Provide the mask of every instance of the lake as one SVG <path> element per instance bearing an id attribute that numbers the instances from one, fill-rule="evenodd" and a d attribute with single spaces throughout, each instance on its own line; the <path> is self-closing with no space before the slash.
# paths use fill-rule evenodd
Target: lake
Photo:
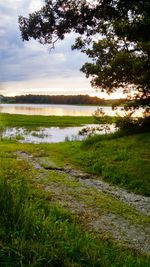
<path id="1" fill-rule="evenodd" d="M 3 138 L 14 139 L 24 143 L 50 143 L 61 142 L 71 140 L 69 141 L 76 140 L 83 140 L 87 136 L 78 134 L 83 128 L 88 127 L 96 127 L 97 125 L 84 125 L 80 127 L 74 127 L 58 128 L 60 127 L 40 128 L 36 131 L 30 131 L 24 128 L 6 128 L 0 133 L 0 137 Z M 20 114 L 29 115 L 42 115 L 46 116 L 48 115 L 53 116 L 51 115 L 60 116 L 92 116 L 95 111 L 99 108 L 103 108 L 102 109 L 107 115 L 114 116 L 116 115 L 116 110 L 114 110 L 110 107 L 87 106 L 67 105 L 56 105 L 34 104 L 0 104 L 0 113 Z M 116 131 L 115 125 L 110 125 L 104 124 L 106 125 L 99 125 L 100 128 L 94 133 L 101 134 L 107 134 Z M 124 113 L 119 106 L 118 111 L 120 115 Z M 139 117 L 139 112 L 138 115 Z"/>
<path id="2" fill-rule="evenodd" d="M 46 115 L 65 116 L 91 116 L 97 109 L 98 108 L 102 108 L 104 112 L 108 115 L 113 116 L 116 114 L 116 111 L 115 111 L 111 109 L 113 108 L 104 106 L 105 107 L 93 106 L 88 106 L 68 105 L 60 105 L 42 104 L 0 104 L 0 113 L 20 114 L 27 115 L 41 115 L 48 116 Z M 121 107 L 119 107 L 119 113 L 123 113 L 121 111 Z"/>
<path id="3" fill-rule="evenodd" d="M 29 115 L 42 115 L 46 116 L 50 115 L 61 116 L 92 116 L 93 114 L 97 109 L 98 108 L 102 108 L 106 115 L 112 116 L 116 116 L 117 114 L 122 115 L 125 113 L 122 109 L 122 107 L 118 107 L 117 112 L 116 110 L 112 110 L 112 107 L 104 106 L 90 106 L 70 105 L 62 105 L 42 104 L 0 104 L 0 113 L 18 114 Z M 139 110 L 135 112 L 134 116 L 142 116 L 142 109 L 139 109 Z"/>
<path id="4" fill-rule="evenodd" d="M 16 128 L 18 127 L 7 127 L 0 132 L 0 136 L 2 139 L 4 138 L 12 140 L 12 139 L 22 143 L 32 143 L 36 144 L 43 143 L 54 143 L 68 141 L 79 141 L 83 140 L 90 134 L 95 134 L 93 133 L 102 134 L 106 134 L 111 133 L 116 131 L 115 125 L 113 124 L 97 125 L 91 124 L 89 125 L 85 125 L 77 127 L 67 127 L 63 128 L 57 127 L 48 127 L 50 128 L 43 127 L 39 127 L 39 128 L 35 130 L 30 130 L 22 127 Z"/>

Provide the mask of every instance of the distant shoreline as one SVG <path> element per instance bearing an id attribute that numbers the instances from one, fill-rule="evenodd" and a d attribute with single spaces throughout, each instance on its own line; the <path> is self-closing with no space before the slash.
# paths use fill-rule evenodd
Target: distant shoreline
<path id="1" fill-rule="evenodd" d="M 3 104 L 43 104 L 48 105 L 46 104 L 57 105 L 64 105 L 89 106 L 121 106 L 128 100 L 124 99 L 105 99 L 96 97 L 92 97 L 88 95 L 24 95 L 9 97 L 0 95 L 0 103 Z"/>

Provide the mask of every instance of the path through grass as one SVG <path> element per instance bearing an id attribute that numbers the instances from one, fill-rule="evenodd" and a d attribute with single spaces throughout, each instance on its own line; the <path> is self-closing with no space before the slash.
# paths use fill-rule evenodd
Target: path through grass
<path id="1" fill-rule="evenodd" d="M 137 236 L 135 229 L 142 232 L 149 226 L 149 219 L 126 205 L 104 194 L 79 183 L 77 179 L 58 172 L 40 169 L 39 166 L 44 166 L 41 160 L 45 158 L 45 154 L 46 150 L 44 146 L 29 145 L 12 143 L 1 141 L 0 160 L 1 165 L 0 174 L 0 204 L 1 208 L 0 223 L 0 233 L 1 237 L 0 248 L 0 261 L 3 266 L 35 266 L 39 267 L 50 266 L 100 266 L 105 267 L 109 266 L 118 267 L 122 266 L 133 267 L 148 267 L 150 263 L 149 257 L 143 254 L 138 248 L 133 250 L 128 246 L 119 242 L 119 238 L 116 243 L 111 230 L 116 228 L 114 226 L 118 221 L 122 226 L 119 233 L 124 229 L 124 236 L 128 232 L 130 237 L 132 231 Z M 58 167 L 58 162 L 54 161 L 54 153 L 51 146 L 48 147 L 47 153 L 50 164 L 55 163 Z M 32 157 L 28 160 L 19 156 L 18 151 L 22 153 L 26 153 Z M 68 161 L 67 157 L 63 163 L 59 157 L 59 160 L 64 166 Z M 37 160 L 37 166 L 32 164 L 32 159 Z M 96 223 L 94 229 L 92 226 L 91 221 Z M 103 224 L 106 228 L 96 228 Z M 69 144 L 73 146 L 74 142 Z"/>

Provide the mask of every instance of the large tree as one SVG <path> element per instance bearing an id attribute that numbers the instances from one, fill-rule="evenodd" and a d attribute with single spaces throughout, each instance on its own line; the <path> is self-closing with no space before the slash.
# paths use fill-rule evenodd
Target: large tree
<path id="1" fill-rule="evenodd" d="M 79 49 L 90 58 L 89 63 L 85 63 L 81 69 L 87 77 L 91 77 L 91 82 L 94 87 L 100 90 L 109 93 L 113 92 L 119 88 L 126 92 L 132 88 L 135 92 L 134 101 L 130 102 L 130 109 L 142 106 L 148 115 L 150 104 L 150 0 L 97 0 L 93 1 L 79 0 L 45 0 L 45 4 L 42 9 L 29 15 L 29 18 L 19 17 L 20 28 L 22 35 L 22 39 L 29 41 L 31 37 L 38 40 L 43 44 L 50 44 L 51 47 L 54 47 L 56 41 L 64 39 L 67 33 L 75 32 L 80 34 L 72 48 Z"/>

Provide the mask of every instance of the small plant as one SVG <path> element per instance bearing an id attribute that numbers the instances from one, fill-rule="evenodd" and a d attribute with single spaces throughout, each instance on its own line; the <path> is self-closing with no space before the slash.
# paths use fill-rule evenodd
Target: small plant
<path id="1" fill-rule="evenodd" d="M 96 108 L 98 109 L 94 112 L 93 117 L 96 123 L 101 124 L 108 124 L 114 122 L 114 118 L 107 115 L 106 114 L 103 110 L 102 108 Z"/>

